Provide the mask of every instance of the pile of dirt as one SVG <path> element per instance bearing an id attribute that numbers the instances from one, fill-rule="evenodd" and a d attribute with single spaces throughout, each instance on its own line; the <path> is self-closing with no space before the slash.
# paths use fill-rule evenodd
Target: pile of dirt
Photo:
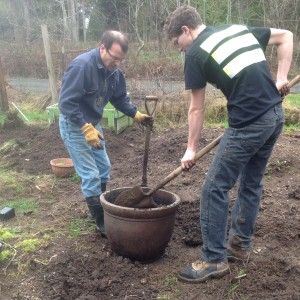
<path id="1" fill-rule="evenodd" d="M 179 195 L 182 202 L 177 212 L 173 235 L 163 257 L 151 264 L 142 264 L 120 256 L 112 252 L 106 239 L 100 236 L 97 230 L 88 230 L 75 238 L 67 238 L 62 234 L 57 234 L 51 242 L 32 256 L 29 270 L 22 274 L 12 264 L 10 274 L 18 274 L 12 277 L 0 275 L 2 299 L 79 299 L 83 300 L 110 299 L 283 299 L 300 299 L 300 263 L 299 258 L 300 224 L 299 220 L 300 210 L 299 194 L 300 186 L 300 138 L 282 135 L 273 154 L 267 169 L 262 202 L 254 237 L 253 249 L 249 263 L 242 265 L 230 264 L 231 274 L 220 279 L 192 286 L 176 281 L 176 274 L 181 267 L 198 258 L 202 242 L 199 226 L 199 189 L 204 179 L 214 152 L 207 154 L 190 172 L 184 173 L 168 184 L 166 189 Z M 46 128 L 24 126 L 17 128 L 0 128 L 0 146 L 13 139 L 18 146 L 11 151 L 1 155 L 0 165 L 35 176 L 51 173 L 50 160 L 59 157 L 67 157 L 68 154 L 60 138 L 58 126 L 56 125 Z M 51 226 L 59 232 L 72 220 L 85 219 L 87 211 L 80 192 L 80 182 L 62 178 L 49 193 L 39 194 L 39 211 L 29 216 L 17 216 L 9 225 L 44 224 L 45 228 Z M 145 132 L 135 125 L 118 135 L 108 130 L 104 130 L 107 148 L 112 164 L 111 179 L 108 185 L 108 189 L 141 184 Z M 187 127 L 152 133 L 150 145 L 148 179 L 148 185 L 152 187 L 177 167 L 185 150 L 187 139 Z M 205 129 L 199 147 L 204 146 L 222 133 L 220 129 Z M 235 189 L 229 195 L 231 208 L 236 193 Z M 13 194 L 6 194 L 7 199 L 11 199 Z M 246 276 L 239 277 L 242 271 Z"/>

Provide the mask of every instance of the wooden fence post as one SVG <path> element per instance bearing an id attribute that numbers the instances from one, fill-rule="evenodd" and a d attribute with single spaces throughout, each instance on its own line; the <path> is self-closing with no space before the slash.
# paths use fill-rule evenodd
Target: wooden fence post
<path id="1" fill-rule="evenodd" d="M 42 24 L 41 27 L 45 53 L 47 65 L 48 74 L 49 78 L 51 92 L 52 98 L 52 103 L 56 103 L 58 100 L 58 94 L 56 85 L 56 81 L 55 72 L 53 64 L 52 57 L 51 53 L 49 36 L 47 26 L 46 24 Z"/>
<path id="2" fill-rule="evenodd" d="M 4 112 L 9 110 L 8 100 L 7 95 L 6 88 L 4 80 L 3 69 L 2 70 L 1 56 L 0 59 L 0 109 Z"/>

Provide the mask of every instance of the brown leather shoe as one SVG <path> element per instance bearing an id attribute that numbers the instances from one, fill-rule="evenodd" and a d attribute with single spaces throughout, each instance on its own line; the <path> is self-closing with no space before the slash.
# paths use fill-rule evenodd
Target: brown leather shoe
<path id="1" fill-rule="evenodd" d="M 235 248 L 230 245 L 228 245 L 227 252 L 227 258 L 229 262 L 239 262 L 239 261 L 244 263 L 248 263 L 250 258 L 251 251 L 239 249 Z"/>
<path id="2" fill-rule="evenodd" d="M 179 280 L 190 283 L 198 283 L 203 282 L 209 279 L 210 278 L 218 278 L 230 273 L 230 270 L 227 262 L 221 262 L 215 263 L 207 262 L 202 260 L 198 260 L 198 261 L 192 263 L 192 265 L 184 268 L 178 273 L 178 276 Z"/>

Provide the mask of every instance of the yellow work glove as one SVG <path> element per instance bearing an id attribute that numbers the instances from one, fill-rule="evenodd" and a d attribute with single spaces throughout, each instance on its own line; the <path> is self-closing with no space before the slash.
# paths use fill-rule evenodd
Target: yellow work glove
<path id="1" fill-rule="evenodd" d="M 140 123 L 145 126 L 145 125 L 149 125 L 152 126 L 153 124 L 153 117 L 146 114 L 143 114 L 138 111 L 137 110 L 135 117 L 134 116 L 134 121 L 135 121 L 139 123 Z"/>
<path id="2" fill-rule="evenodd" d="M 100 139 L 104 140 L 104 138 L 102 134 L 90 123 L 86 123 L 81 129 L 85 136 L 86 141 L 93 147 L 97 149 L 102 149 L 102 147 Z"/>

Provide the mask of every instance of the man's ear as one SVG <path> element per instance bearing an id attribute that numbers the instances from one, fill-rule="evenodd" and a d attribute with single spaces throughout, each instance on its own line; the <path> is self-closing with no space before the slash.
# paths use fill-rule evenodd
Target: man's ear
<path id="1" fill-rule="evenodd" d="M 182 27 L 181 25 L 181 29 L 183 33 L 188 34 L 190 31 L 189 27 L 188 27 L 185 25 L 183 25 Z"/>
<path id="2" fill-rule="evenodd" d="M 99 47 L 100 49 L 100 54 L 102 54 L 104 52 L 105 48 L 106 47 L 102 44 L 101 43 Z"/>

